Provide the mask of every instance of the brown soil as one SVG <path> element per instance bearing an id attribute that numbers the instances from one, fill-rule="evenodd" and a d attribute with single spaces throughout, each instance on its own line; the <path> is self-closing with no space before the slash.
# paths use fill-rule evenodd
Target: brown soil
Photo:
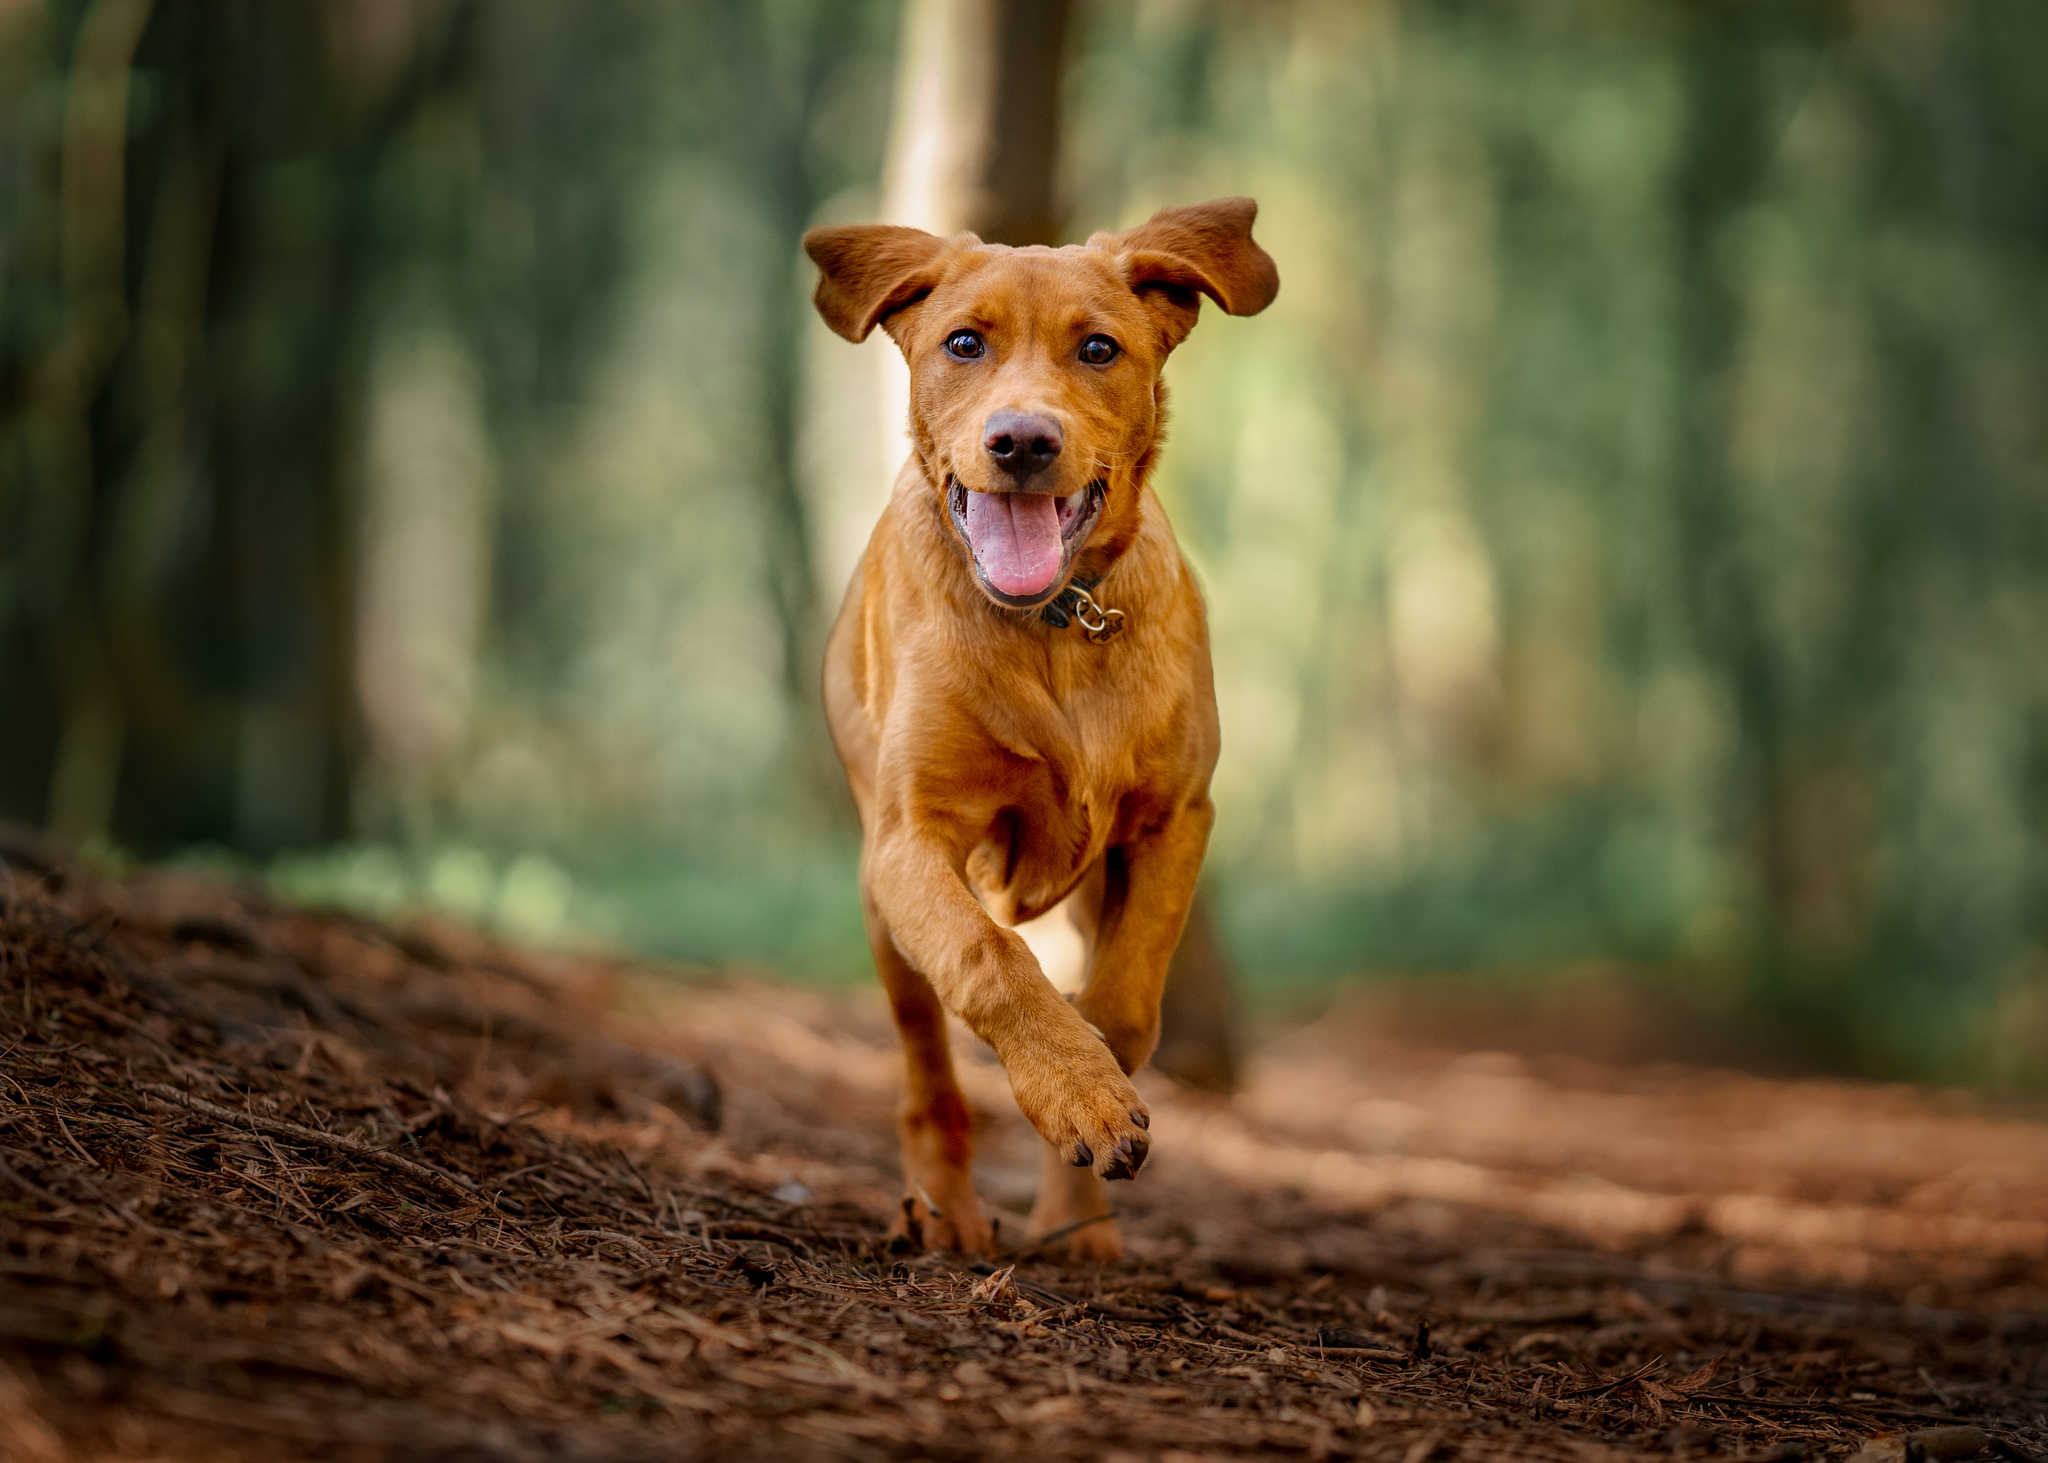
<path id="1" fill-rule="evenodd" d="M 1236 1100 L 1202 1099 L 1145 1076 L 1157 1140 L 1144 1178 L 1115 1190 L 1131 1258 L 1086 1268 L 1023 1252 L 994 1267 L 890 1248 L 896 1053 L 879 1001 L 511 950 L 450 928 L 389 929 L 185 875 L 90 876 L 11 834 L 0 892 L 0 1456 L 29 1463 L 110 1459 L 1211 1458 L 1796 1458 L 1848 1453 L 1889 1432 L 1889 1457 L 2048 1451 L 2048 1117 L 1948 1092 L 1466 1052 L 1396 1038 L 1384 1022 L 1337 1014 L 1264 1043 Z M 992 1061 L 963 1040 L 965 1080 L 982 1119 L 982 1188 L 1018 1245 L 1036 1151 Z"/>

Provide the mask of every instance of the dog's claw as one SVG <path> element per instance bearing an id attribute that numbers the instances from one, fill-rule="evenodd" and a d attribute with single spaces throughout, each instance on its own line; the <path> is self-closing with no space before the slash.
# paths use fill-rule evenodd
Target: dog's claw
<path id="1" fill-rule="evenodd" d="M 1076 1146 L 1075 1155 L 1071 1161 L 1072 1165 L 1076 1167 L 1091 1167 L 1094 1161 L 1093 1152 L 1085 1142 L 1079 1142 Z"/>
<path id="2" fill-rule="evenodd" d="M 1110 1153 L 1109 1161 L 1105 1165 L 1101 1175 L 1104 1180 L 1112 1181 L 1133 1179 L 1142 1167 L 1150 1147 L 1144 1138 L 1132 1135 L 1118 1141 Z"/>
<path id="3" fill-rule="evenodd" d="M 1134 1109 L 1129 1111 L 1129 1116 L 1132 1122 L 1142 1129 L 1149 1129 L 1149 1114 L 1141 1110 Z"/>

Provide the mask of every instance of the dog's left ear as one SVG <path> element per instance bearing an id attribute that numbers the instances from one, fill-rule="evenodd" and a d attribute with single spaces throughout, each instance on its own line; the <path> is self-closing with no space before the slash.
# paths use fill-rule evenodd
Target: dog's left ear
<path id="1" fill-rule="evenodd" d="M 802 246 L 821 272 L 813 304 L 832 331 L 857 344 L 891 315 L 918 302 L 938 284 L 938 260 L 954 242 L 916 229 L 889 224 L 816 227 L 805 234 Z"/>
<path id="2" fill-rule="evenodd" d="M 1144 224 L 1120 234 L 1097 233 L 1088 244 L 1114 253 L 1132 289 L 1154 306 L 1161 318 L 1168 349 L 1177 346 L 1196 322 L 1202 294 L 1234 316 L 1262 312 L 1279 293 L 1278 267 L 1251 236 L 1258 205 L 1253 199 L 1239 197 L 1161 211 Z"/>

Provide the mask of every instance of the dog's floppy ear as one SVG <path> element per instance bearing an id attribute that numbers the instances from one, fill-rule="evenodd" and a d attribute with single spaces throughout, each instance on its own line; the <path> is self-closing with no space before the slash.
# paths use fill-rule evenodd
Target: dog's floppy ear
<path id="1" fill-rule="evenodd" d="M 814 228 L 804 235 L 803 247 L 822 273 L 813 298 L 817 310 L 832 331 L 852 342 L 862 342 L 879 322 L 927 295 L 938 281 L 936 264 L 953 242 L 913 228 L 890 225 L 853 225 Z"/>
<path id="2" fill-rule="evenodd" d="M 1251 237 L 1258 206 L 1253 199 L 1238 197 L 1157 212 L 1148 222 L 1121 234 L 1095 234 L 1088 242 L 1115 255 L 1131 288 L 1157 305 L 1164 317 L 1169 349 L 1186 336 L 1199 314 L 1199 295 L 1206 295 L 1230 315 L 1250 315 L 1264 310 L 1277 295 L 1280 283 L 1275 263 Z"/>

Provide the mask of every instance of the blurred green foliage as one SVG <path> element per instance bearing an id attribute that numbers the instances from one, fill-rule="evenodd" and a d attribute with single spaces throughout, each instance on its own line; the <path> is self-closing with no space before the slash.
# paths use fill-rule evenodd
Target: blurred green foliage
<path id="1" fill-rule="evenodd" d="M 1794 1026 L 1844 1061 L 1883 1071 L 2048 1082 L 2048 137 L 2048 11 L 2032 0 L 1729 0 L 1725 3 L 1100 0 L 1084 6 L 1067 91 L 1070 238 L 1203 196 L 1252 193 L 1285 286 L 1264 317 L 1203 323 L 1170 367 L 1176 419 L 1159 486 L 1209 591 L 1226 740 L 1212 865 L 1224 923 L 1249 980 L 1618 961 Z M 878 399 L 807 313 L 797 235 L 816 218 L 874 217 L 889 131 L 899 15 L 887 0 L 255 4 L 76 1 L 0 9 L 0 703 L 0 810 L 145 852 L 230 849 L 296 891 L 394 910 L 428 902 L 539 937 L 582 931 L 674 955 L 846 977 L 863 972 L 849 820 L 809 689 L 843 561 L 824 527 L 868 511 L 803 448 Z"/>

